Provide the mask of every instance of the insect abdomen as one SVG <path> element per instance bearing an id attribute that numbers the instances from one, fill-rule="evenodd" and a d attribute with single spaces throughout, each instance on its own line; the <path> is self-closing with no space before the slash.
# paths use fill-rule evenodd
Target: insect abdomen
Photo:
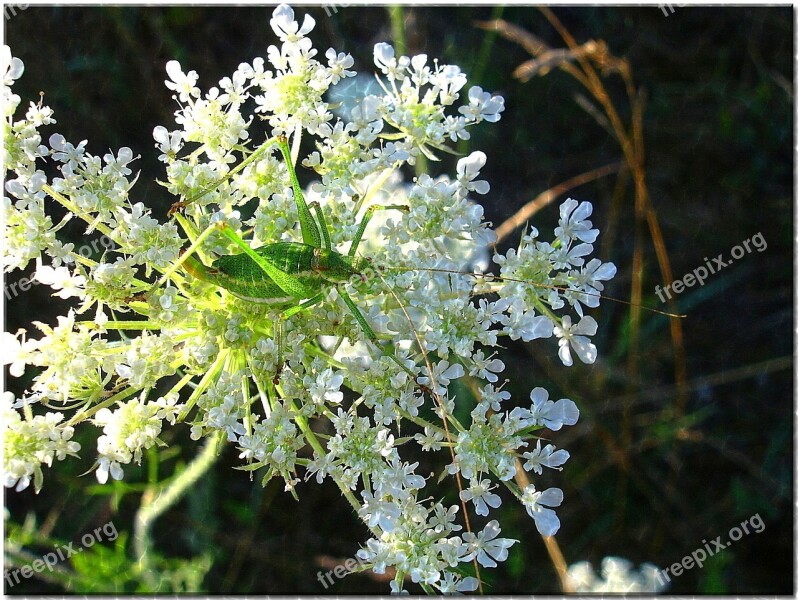
<path id="1" fill-rule="evenodd" d="M 243 299 L 255 302 L 272 303 L 291 303 L 293 298 L 277 285 L 260 266 L 246 254 L 222 256 L 213 263 L 212 268 L 218 272 L 215 283 Z M 256 253 L 265 258 L 279 270 L 295 277 L 316 293 L 320 292 L 324 282 L 312 270 L 314 247 L 306 244 L 283 242 L 268 245 L 255 249 Z"/>

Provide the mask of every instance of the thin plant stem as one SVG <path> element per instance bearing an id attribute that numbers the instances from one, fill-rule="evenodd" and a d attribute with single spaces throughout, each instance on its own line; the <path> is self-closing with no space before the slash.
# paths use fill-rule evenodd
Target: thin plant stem
<path id="1" fill-rule="evenodd" d="M 540 535 L 543 541 L 550 559 L 558 576 L 563 593 L 573 593 L 573 588 L 567 574 L 567 563 L 557 541 L 554 536 Z M 522 465 L 520 460 L 516 458 L 515 463 L 516 468 L 515 481 L 522 490 L 530 484 L 527 474 Z"/>
<path id="2" fill-rule="evenodd" d="M 394 44 L 395 51 L 398 56 L 406 54 L 407 48 L 405 26 L 404 22 L 405 18 L 404 13 L 404 7 L 400 5 L 392 5 L 387 7 L 391 26 L 391 33 Z"/>
<path id="3" fill-rule="evenodd" d="M 207 438 L 205 446 L 192 462 L 184 469 L 165 484 L 151 486 L 144 492 L 141 505 L 135 517 L 133 546 L 142 578 L 153 590 L 157 590 L 158 580 L 153 561 L 152 544 L 152 528 L 155 521 L 167 510 L 178 502 L 189 488 L 214 464 L 218 457 L 218 449 L 222 440 L 223 432 L 218 432 Z"/>

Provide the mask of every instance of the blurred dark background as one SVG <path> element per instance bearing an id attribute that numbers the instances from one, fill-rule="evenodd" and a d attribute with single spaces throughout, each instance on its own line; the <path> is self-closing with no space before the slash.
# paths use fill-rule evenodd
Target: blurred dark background
<path id="1" fill-rule="evenodd" d="M 766 525 L 762 533 L 749 535 L 671 582 L 670 593 L 793 594 L 793 530 L 793 10 L 789 7 L 674 7 L 673 13 L 650 7 L 555 7 L 552 11 L 578 43 L 603 39 L 612 55 L 627 59 L 635 87 L 645 95 L 642 122 L 645 182 L 675 278 L 760 232 L 768 244 L 679 296 L 676 306 L 661 305 L 653 289 L 664 282 L 649 231 L 635 216 L 634 192 L 628 172 L 611 173 L 568 191 L 532 217 L 545 239 L 552 237 L 559 203 L 568 196 L 594 202 L 593 223 L 602 230 L 596 253 L 619 266 L 606 294 L 630 299 L 633 281 L 640 284 L 644 304 L 685 313 L 682 339 L 674 341 L 667 317 L 644 312 L 639 323 L 630 318 L 629 307 L 605 300 L 597 311 L 599 362 L 563 368 L 553 341 L 509 345 L 504 355 L 514 399 L 522 404 L 533 386 L 544 385 L 554 398 L 573 397 L 583 414 L 578 425 L 553 437 L 572 454 L 565 470 L 543 479 L 566 493 L 557 540 L 568 564 L 613 555 L 666 567 L 757 513 Z M 59 132 L 75 144 L 86 138 L 94 155 L 129 145 L 142 175 L 131 196 L 163 215 L 173 200 L 153 180 L 165 177 L 151 138 L 154 125 L 174 126 L 172 93 L 164 87 L 165 63 L 172 58 L 199 72 L 203 92 L 277 41 L 269 26 L 271 7 L 30 7 L 5 20 L 6 41 L 25 65 L 25 75 L 13 86 L 25 106 L 43 91 L 59 122 L 46 133 Z M 511 73 L 531 56 L 521 47 L 473 24 L 500 16 L 558 49 L 565 45 L 551 23 L 535 7 L 465 7 L 407 7 L 401 12 L 409 55 L 423 52 L 464 69 L 471 84 L 504 95 L 507 107 L 499 123 L 479 126 L 464 151 L 482 149 L 489 157 L 483 176 L 492 186 L 484 202 L 487 219 L 498 225 L 543 191 L 580 174 L 623 160 L 619 144 L 586 107 L 586 90 L 560 69 L 521 83 Z M 156 551 L 168 561 L 206 555 L 212 563 L 196 591 L 245 594 L 386 592 L 388 584 L 366 574 L 349 576 L 325 591 L 316 574 L 354 554 L 366 533 L 333 485 L 302 484 L 298 504 L 274 481 L 264 489 L 235 467 L 238 454 L 230 447 L 207 478 L 156 524 Z M 12 522 L 19 524 L 32 515 L 32 552 L 70 541 L 109 520 L 128 533 L 150 467 L 126 468 L 125 485 L 99 487 L 91 474 L 93 439 L 84 439 L 82 457 L 47 470 L 44 491 L 5 494 Z M 500 569 L 483 570 L 487 593 L 560 593 L 554 568 L 530 517 L 507 497 L 500 513 L 504 536 L 521 539 Z M 294 7 L 315 17 L 314 45 L 322 55 L 329 46 L 353 54 L 358 72 L 371 73 L 373 44 L 393 39 L 387 8 L 338 7 Z M 127 567 L 130 553 L 120 546 L 94 563 L 73 565 L 85 575 L 75 592 L 121 593 L 141 590 Z M 13 332 L 35 320 L 53 323 L 65 306 L 38 288 L 6 302 L 6 329 Z M 161 454 L 160 468 L 165 475 L 198 451 L 182 431 L 164 436 L 173 448 Z M 632 113 L 621 78 L 610 75 L 602 81 L 622 120 L 628 124 Z M 65 589 L 56 582 L 30 578 L 7 593 L 56 593 Z M 518 241 L 518 230 L 499 247 L 503 251 Z M 684 374 L 676 386 L 679 356 L 683 356 Z M 449 159 L 437 171 L 453 173 Z"/>

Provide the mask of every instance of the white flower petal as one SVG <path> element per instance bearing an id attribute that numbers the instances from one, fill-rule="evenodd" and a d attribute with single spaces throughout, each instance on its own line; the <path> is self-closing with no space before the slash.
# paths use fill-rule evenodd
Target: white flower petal
<path id="1" fill-rule="evenodd" d="M 541 535 L 548 536 L 552 536 L 556 534 L 560 526 L 560 521 L 556 514 L 552 509 L 543 508 L 530 514 L 534 519 L 536 527 Z"/>

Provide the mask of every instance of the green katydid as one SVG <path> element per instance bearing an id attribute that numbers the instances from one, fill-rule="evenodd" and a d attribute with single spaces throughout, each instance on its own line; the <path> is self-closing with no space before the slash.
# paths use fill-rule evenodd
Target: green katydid
<path id="1" fill-rule="evenodd" d="M 307 205 L 292 164 L 287 138 L 278 137 L 270 139 L 224 177 L 225 179 L 262 155 L 265 149 L 276 144 L 280 150 L 286 163 L 298 212 L 303 241 L 271 243 L 254 249 L 227 224 L 219 224 L 206 229 L 163 276 L 156 286 L 161 284 L 181 265 L 196 278 L 226 289 L 235 296 L 245 301 L 266 304 L 281 311 L 281 319 L 287 318 L 321 301 L 326 287 L 366 276 L 370 261 L 355 255 L 367 226 L 374 213 L 379 210 L 409 210 L 405 205 L 372 205 L 366 211 L 359 225 L 348 253 L 344 255 L 332 248 L 330 234 L 324 217 L 318 202 Z M 208 267 L 191 255 L 215 229 L 241 249 L 242 253 L 221 256 Z M 350 296 L 339 286 L 338 293 L 368 339 L 377 345 L 378 337 Z M 175 214 L 218 185 L 223 179 L 189 200 L 175 203 L 169 213 Z M 314 221 L 311 206 L 317 216 Z M 280 345 L 280 336 L 278 331 L 278 349 Z"/>
<path id="2" fill-rule="evenodd" d="M 249 302 L 265 304 L 280 311 L 282 320 L 320 302 L 328 286 L 336 286 L 339 295 L 368 339 L 378 345 L 378 337 L 355 303 L 340 285 L 356 278 L 366 279 L 368 271 L 376 273 L 368 259 L 355 255 L 370 219 L 377 210 L 409 210 L 405 205 L 371 205 L 362 218 L 347 254 L 341 254 L 332 248 L 329 230 L 320 206 L 316 203 L 307 204 L 297 178 L 286 137 L 278 136 L 268 140 L 218 181 L 188 200 L 175 203 L 169 211 L 181 219 L 180 211 L 213 189 L 250 163 L 263 156 L 266 150 L 276 145 L 285 160 L 298 213 L 303 242 L 280 242 L 268 244 L 254 249 L 227 224 L 212 225 L 200 234 L 174 265 L 165 273 L 156 286 L 162 283 L 182 265 L 194 277 L 225 289 L 235 296 Z M 221 256 L 208 267 L 192 255 L 215 229 L 237 246 L 242 253 Z M 653 309 L 646 309 L 670 316 L 680 316 Z M 278 353 L 281 334 L 277 331 Z M 613 298 L 608 299 L 628 304 L 632 303 Z M 533 284 L 551 288 L 556 286 Z M 311 208 L 315 211 L 315 220 Z"/>

